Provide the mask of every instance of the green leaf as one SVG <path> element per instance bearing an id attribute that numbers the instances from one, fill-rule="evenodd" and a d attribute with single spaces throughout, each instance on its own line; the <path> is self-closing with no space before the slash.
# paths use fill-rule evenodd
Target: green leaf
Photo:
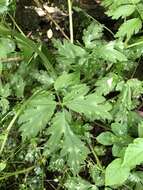
<path id="1" fill-rule="evenodd" d="M 104 132 L 100 134 L 96 139 L 100 144 L 107 145 L 107 146 L 110 145 L 115 144 L 113 143 L 118 142 L 118 139 L 113 133 L 109 132 Z"/>
<path id="2" fill-rule="evenodd" d="M 4 161 L 0 162 L 0 172 L 4 170 L 5 169 L 7 164 L 5 163 L 7 162 Z"/>
<path id="3" fill-rule="evenodd" d="M 6 38 L 0 38 L 0 58 L 6 58 L 8 54 L 14 52 L 15 48 L 15 44 L 13 40 Z"/>
<path id="4" fill-rule="evenodd" d="M 127 135 L 128 131 L 128 128 L 126 124 L 117 123 L 116 121 L 116 123 L 112 123 L 111 126 L 113 133 L 117 135 L 118 136 L 122 136 Z"/>
<path id="5" fill-rule="evenodd" d="M 130 169 L 129 168 L 124 166 L 123 168 L 122 164 L 122 160 L 119 158 L 114 160 L 107 166 L 105 173 L 105 184 L 106 186 L 119 185 L 123 184 L 127 179 L 130 173 Z"/>
<path id="6" fill-rule="evenodd" d="M 88 153 L 88 149 L 80 139 L 77 135 L 75 135 L 71 129 L 70 124 L 70 117 L 69 113 L 65 111 L 66 112 L 58 112 L 52 121 L 52 125 L 48 130 L 48 134 L 50 134 L 51 135 L 46 145 L 46 149 L 48 149 L 49 150 L 45 150 L 49 155 L 53 153 L 55 151 L 61 148 L 60 155 L 65 158 L 67 159 L 67 163 L 71 170 L 74 175 L 76 175 L 79 171 L 86 158 Z M 62 145 L 61 143 L 62 140 Z"/>
<path id="7" fill-rule="evenodd" d="M 124 155 L 126 148 L 125 146 L 119 144 L 118 146 L 118 144 L 114 144 L 112 148 L 112 154 L 114 157 L 118 157 L 122 158 Z"/>
<path id="8" fill-rule="evenodd" d="M 105 178 L 104 180 L 105 176 L 104 178 L 104 173 L 101 171 L 97 165 L 92 165 L 92 163 L 89 169 L 89 172 L 92 179 L 94 183 L 98 186 L 104 186 Z"/>
<path id="9" fill-rule="evenodd" d="M 9 110 L 9 101 L 5 98 L 1 98 L 0 101 L 0 111 L 3 115 L 4 114 Z"/>
<path id="10" fill-rule="evenodd" d="M 85 50 L 81 47 L 73 44 L 66 40 L 63 41 L 63 45 L 60 41 L 56 40 L 58 41 L 54 41 L 54 44 L 55 46 L 58 50 L 58 54 L 57 59 L 60 65 L 61 63 L 63 67 L 65 64 L 65 66 L 75 63 L 77 64 L 79 61 L 79 60 L 84 58 L 87 54 Z"/>
<path id="11" fill-rule="evenodd" d="M 2 14 L 9 9 L 8 8 L 8 7 L 10 3 L 10 0 L 0 0 L 0 14 Z"/>
<path id="12" fill-rule="evenodd" d="M 143 121 L 141 121 L 138 126 L 138 134 L 140 138 L 143 138 Z"/>
<path id="13" fill-rule="evenodd" d="M 118 61 L 122 62 L 123 61 L 127 61 L 127 59 L 125 55 L 121 52 L 118 50 L 116 50 L 114 46 L 115 46 L 115 42 L 114 41 L 112 42 L 112 41 L 107 44 L 102 46 L 97 50 L 98 52 L 98 56 L 107 61 L 115 63 Z"/>
<path id="14" fill-rule="evenodd" d="M 65 187 L 69 190 L 98 190 L 98 186 L 97 188 L 96 186 L 91 184 L 87 181 L 83 179 L 80 177 L 75 177 L 77 178 L 73 177 L 69 177 L 65 184 Z"/>
<path id="15" fill-rule="evenodd" d="M 64 101 L 64 105 L 68 107 L 70 109 L 81 114 L 83 114 L 90 119 L 94 120 L 95 119 L 108 119 L 110 120 L 112 118 L 110 113 L 109 112 L 112 108 L 111 104 L 107 102 L 105 98 L 103 96 L 99 95 L 96 93 L 90 94 L 86 96 L 79 94 L 78 95 L 78 90 L 72 92 L 77 95 L 77 96 L 72 99 L 69 100 L 65 102 L 65 98 L 67 100 L 67 97 L 65 97 Z"/>
<path id="16" fill-rule="evenodd" d="M 109 73 L 111 74 L 108 74 L 108 76 L 106 76 L 98 80 L 97 81 L 95 84 L 96 88 L 96 92 L 99 94 L 107 95 L 109 93 L 114 90 L 115 87 L 119 81 L 119 76 L 113 73 Z"/>
<path id="17" fill-rule="evenodd" d="M 63 99 L 63 101 L 66 105 L 66 102 L 73 101 L 71 100 L 75 99 L 79 97 L 82 97 L 88 93 L 89 89 L 89 87 L 85 84 L 78 84 L 80 85 L 75 85 L 71 87 L 71 91 L 68 93 L 66 95 Z"/>
<path id="18" fill-rule="evenodd" d="M 135 18 L 128 20 L 121 25 L 118 32 L 117 31 L 116 37 L 127 37 L 127 39 L 130 39 L 133 34 L 137 34 L 142 27 L 142 21 L 138 18 Z"/>
<path id="19" fill-rule="evenodd" d="M 115 9 L 108 9 L 110 10 L 106 12 L 108 16 L 112 16 L 112 19 L 119 19 L 120 17 L 125 18 L 131 15 L 136 9 L 135 5 L 129 5 L 131 4 L 127 5 L 123 5 L 114 10 Z"/>
<path id="20" fill-rule="evenodd" d="M 143 163 L 143 140 L 142 138 L 139 138 L 135 139 L 133 143 L 129 144 L 129 145 L 126 150 L 125 152 L 124 159 L 122 165 L 124 167 L 129 167 L 131 169 L 138 165 L 141 165 L 139 164 Z"/>
<path id="21" fill-rule="evenodd" d="M 59 90 L 65 88 L 65 89 L 70 86 L 78 84 L 80 81 L 80 75 L 78 73 L 74 73 L 66 74 L 68 73 L 64 73 L 60 76 L 59 76 L 55 82 L 54 86 L 55 90 Z"/>
<path id="22" fill-rule="evenodd" d="M 32 138 L 33 137 L 37 136 L 37 135 L 41 130 L 45 128 L 52 116 L 54 112 L 56 105 L 55 101 L 53 99 L 55 98 L 47 92 L 43 91 L 33 96 L 31 100 L 30 99 L 26 107 L 23 112 L 20 116 L 18 122 L 20 125 L 20 132 L 21 130 L 23 140 Z"/>
<path id="23" fill-rule="evenodd" d="M 93 22 L 88 26 L 87 30 L 84 30 L 83 38 L 83 42 L 84 42 L 86 48 L 92 48 L 96 46 L 97 45 L 96 41 L 101 39 L 102 35 L 103 35 L 102 30 L 103 32 L 103 28 L 102 25 L 100 25 L 94 22 Z"/>

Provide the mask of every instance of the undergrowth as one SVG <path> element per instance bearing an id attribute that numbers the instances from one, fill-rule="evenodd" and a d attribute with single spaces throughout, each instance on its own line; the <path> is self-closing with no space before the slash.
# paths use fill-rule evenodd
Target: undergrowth
<path id="1" fill-rule="evenodd" d="M 70 27 L 70 40 L 65 39 L 61 40 L 57 39 L 52 40 L 53 47 L 52 51 L 47 49 L 43 43 L 38 40 L 33 41 L 21 31 L 14 21 L 14 19 L 11 15 L 15 8 L 15 2 L 8 0 L 2 0 L 0 3 L 0 12 L 1 16 L 0 29 L 0 115 L 1 122 L 0 143 L 0 189 L 39 190 L 49 189 L 86 190 L 111 190 L 115 189 L 120 190 L 126 190 L 130 189 L 139 190 L 143 190 L 143 130 L 142 105 L 143 83 L 139 76 L 135 78 L 135 75 L 138 65 L 142 63 L 143 42 L 142 35 L 143 4 L 141 0 L 103 0 L 101 4 L 105 9 L 108 16 L 116 20 L 119 28 L 116 34 L 99 22 L 93 18 L 90 18 L 91 22 L 83 31 L 81 42 L 75 40 L 73 33 L 71 8 L 72 4 L 69 0 Z M 76 7 L 73 9 L 82 15 L 82 10 Z M 108 31 L 112 37 L 110 41 L 106 35 Z"/>

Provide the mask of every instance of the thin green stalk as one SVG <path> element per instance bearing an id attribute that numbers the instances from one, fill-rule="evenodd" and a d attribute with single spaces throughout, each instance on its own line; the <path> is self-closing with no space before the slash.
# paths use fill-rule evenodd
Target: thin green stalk
<path id="1" fill-rule="evenodd" d="M 126 48 L 130 48 L 143 44 L 143 41 L 139 41 L 141 42 L 137 42 L 127 46 Z"/>
<path id="2" fill-rule="evenodd" d="M 90 149 L 92 153 L 96 160 L 97 166 L 102 170 L 100 171 L 104 171 L 104 170 L 101 163 L 100 162 L 100 161 L 97 155 L 96 156 L 96 152 L 92 149 L 94 148 L 89 144 L 91 143 L 88 143 Z"/>
<path id="3" fill-rule="evenodd" d="M 15 20 L 9 12 L 8 15 L 12 21 L 15 26 L 22 35 L 25 36 L 25 35 L 21 29 L 18 25 Z"/>
<path id="4" fill-rule="evenodd" d="M 0 150 L 0 155 L 1 155 L 3 151 L 7 141 L 8 137 L 10 131 L 13 126 L 13 125 L 18 117 L 21 111 L 21 109 L 20 109 L 13 118 L 7 128 L 5 132 L 4 140 L 3 140 Z"/>
<path id="5" fill-rule="evenodd" d="M 114 38 L 115 35 L 109 28 L 102 24 L 97 20 L 86 12 L 80 8 L 78 8 L 78 11 L 82 12 L 85 16 L 93 20 L 94 21 L 98 24 L 103 26 L 103 28 L 105 28 Z M 76 7 L 74 7 L 74 10 L 77 11 Z"/>
<path id="6" fill-rule="evenodd" d="M 46 56 L 43 52 L 38 49 L 40 48 L 36 46 L 38 45 L 36 44 L 31 40 L 27 38 L 28 37 L 22 35 L 22 34 L 5 27 L 6 26 L 0 25 L 0 33 L 3 35 L 10 35 L 14 37 L 19 43 L 23 43 L 23 44 L 31 49 L 38 54 L 41 59 L 43 64 L 47 70 L 50 76 L 52 76 L 55 80 L 57 77 L 57 75 L 54 68 L 47 57 Z"/>
<path id="7" fill-rule="evenodd" d="M 72 1 L 70 0 L 68 0 L 68 4 L 69 16 L 69 22 L 70 36 L 70 40 L 72 44 L 74 42 L 73 29 L 73 23 L 72 10 Z"/>
<path id="8" fill-rule="evenodd" d="M 18 171 L 16 171 L 12 173 L 7 174 L 4 176 L 0 177 L 0 181 L 10 177 L 13 176 L 25 173 L 29 172 L 35 168 L 35 166 L 31 166 L 31 167 Z"/>
<path id="9" fill-rule="evenodd" d="M 21 105 L 21 107 L 17 112 L 13 118 L 5 131 L 4 138 L 4 139 L 1 146 L 0 151 L 0 155 L 1 155 L 3 151 L 7 141 L 10 131 L 14 124 L 17 119 L 22 111 L 23 111 L 25 107 L 28 103 L 33 97 L 33 95 L 34 97 L 36 93 L 32 95 L 26 102 Z"/>

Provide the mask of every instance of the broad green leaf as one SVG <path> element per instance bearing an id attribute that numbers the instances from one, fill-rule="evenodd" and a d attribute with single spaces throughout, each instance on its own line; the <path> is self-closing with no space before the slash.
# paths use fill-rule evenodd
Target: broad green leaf
<path id="1" fill-rule="evenodd" d="M 106 12 L 108 15 L 109 16 L 111 16 L 113 20 L 114 19 L 119 19 L 120 17 L 125 18 L 131 15 L 136 9 L 135 5 L 134 5 L 128 4 L 130 5 L 123 5 L 114 10 L 115 9 L 112 9 Z"/>
<path id="2" fill-rule="evenodd" d="M 55 90 L 59 90 L 65 88 L 65 89 L 70 86 L 78 84 L 80 81 L 80 77 L 78 73 L 74 73 L 66 74 L 68 73 L 63 73 L 62 75 L 58 77 L 54 84 L 54 86 Z"/>
<path id="3" fill-rule="evenodd" d="M 51 154 L 55 151 L 61 148 L 60 154 L 61 156 L 62 157 L 67 159 L 67 163 L 71 170 L 74 175 L 76 175 L 79 171 L 86 158 L 88 153 L 88 149 L 76 134 L 74 134 L 70 126 L 70 118 L 69 113 L 65 111 L 66 112 L 58 112 L 54 118 L 53 117 L 52 126 L 48 129 L 48 133 L 51 135 L 46 145 L 46 147 L 45 151 L 48 152 L 49 156 Z"/>
<path id="4" fill-rule="evenodd" d="M 100 144 L 106 145 L 108 145 L 106 146 L 111 145 L 115 143 L 118 142 L 118 137 L 116 137 L 113 133 L 109 132 L 104 132 L 100 134 L 96 139 Z"/>
<path id="5" fill-rule="evenodd" d="M 142 138 L 139 138 L 135 139 L 133 143 L 129 144 L 129 145 L 126 150 L 125 152 L 124 159 L 122 165 L 124 167 L 129 167 L 131 169 L 142 163 L 143 163 L 143 140 Z"/>
<path id="6" fill-rule="evenodd" d="M 108 119 L 110 120 L 112 118 L 110 113 L 109 112 L 112 108 L 111 104 L 107 102 L 105 98 L 103 96 L 99 95 L 96 93 L 90 94 L 86 96 L 78 94 L 76 93 L 78 92 L 77 90 L 73 93 L 77 94 L 77 97 L 65 102 L 64 101 L 64 105 L 68 107 L 70 109 L 81 114 L 83 114 L 87 117 L 92 120 L 97 119 Z"/>
<path id="7" fill-rule="evenodd" d="M 142 21 L 138 18 L 135 18 L 128 20 L 121 25 L 118 32 L 117 31 L 116 37 L 127 37 L 127 39 L 130 39 L 133 34 L 137 34 L 142 27 Z"/>
<path id="8" fill-rule="evenodd" d="M 37 135 L 41 130 L 45 128 L 52 116 L 54 112 L 56 105 L 55 101 L 53 99 L 55 98 L 47 92 L 45 91 L 44 91 L 35 95 L 32 98 L 28 103 L 22 114 L 20 116 L 18 122 L 20 125 L 20 129 L 19 129 L 22 134 L 22 136 L 23 140 L 32 138 L 33 137 L 37 136 Z"/>
<path id="9" fill-rule="evenodd" d="M 106 186 L 119 185 L 123 184 L 127 179 L 130 173 L 130 171 L 129 167 L 122 166 L 122 160 L 119 158 L 114 160 L 107 166 L 105 173 L 105 184 Z"/>
<path id="10" fill-rule="evenodd" d="M 102 35 L 103 35 L 102 30 L 103 32 L 103 28 L 102 25 L 100 25 L 96 23 L 92 22 L 88 27 L 87 30 L 84 30 L 83 39 L 84 43 L 86 48 L 92 48 L 96 46 L 97 45 L 96 41 L 100 39 L 101 39 Z"/>

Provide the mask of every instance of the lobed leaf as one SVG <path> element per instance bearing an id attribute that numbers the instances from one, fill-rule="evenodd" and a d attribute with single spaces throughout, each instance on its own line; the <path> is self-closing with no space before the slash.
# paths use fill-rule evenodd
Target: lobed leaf
<path id="1" fill-rule="evenodd" d="M 50 95 L 48 92 L 44 91 L 37 94 L 30 100 L 29 101 L 26 107 L 23 112 L 20 116 L 18 122 L 20 125 L 20 129 L 19 129 L 22 134 L 22 136 L 23 140 L 32 138 L 38 135 L 38 134 L 41 130 L 45 128 L 52 116 L 56 107 L 56 103 L 55 103 L 53 95 Z"/>

